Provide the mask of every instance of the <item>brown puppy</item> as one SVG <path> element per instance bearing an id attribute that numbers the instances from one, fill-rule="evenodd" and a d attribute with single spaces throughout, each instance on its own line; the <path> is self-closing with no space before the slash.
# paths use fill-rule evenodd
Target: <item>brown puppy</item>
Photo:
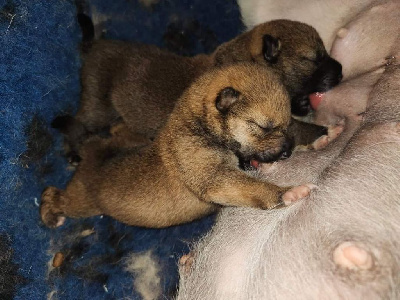
<path id="1" fill-rule="evenodd" d="M 288 189 L 269 184 L 254 177 L 239 168 L 240 161 L 251 161 L 270 162 L 281 158 L 290 148 L 287 131 L 291 118 L 289 97 L 276 74 L 257 64 L 241 63 L 209 71 L 203 75 L 190 87 L 186 90 L 178 101 L 166 125 L 152 144 L 138 153 L 133 150 L 120 151 L 124 146 L 125 137 L 119 135 L 123 130 L 115 131 L 115 136 L 108 139 L 95 138 L 83 145 L 82 150 L 83 160 L 65 191 L 50 186 L 43 192 L 40 211 L 43 222 L 48 226 L 52 227 L 61 225 L 66 216 L 73 217 L 85 217 L 101 214 L 109 215 L 126 224 L 149 227 L 165 227 L 190 221 L 215 211 L 220 205 L 233 206 L 246 206 L 267 209 L 280 203 L 282 194 Z M 117 149 L 117 155 L 112 151 Z"/>
<path id="2" fill-rule="evenodd" d="M 156 133 L 165 123 L 177 100 L 185 89 L 199 76 L 212 67 L 244 61 L 253 62 L 266 66 L 280 77 L 291 98 L 292 112 L 297 115 L 305 115 L 310 109 L 308 95 L 315 92 L 323 92 L 338 84 L 341 78 L 341 64 L 329 57 L 317 32 L 311 27 L 302 23 L 286 20 L 274 20 L 260 25 L 217 48 L 212 55 L 198 55 L 192 58 L 179 56 L 149 45 L 138 45 L 126 42 L 105 40 L 94 42 L 91 51 L 86 55 L 82 73 L 82 89 L 81 106 L 75 118 L 69 117 L 57 117 L 52 125 L 65 134 L 72 151 L 77 152 L 81 143 L 91 134 L 111 125 L 118 120 L 122 119 L 135 135 L 144 135 L 144 142 L 155 137 Z"/>

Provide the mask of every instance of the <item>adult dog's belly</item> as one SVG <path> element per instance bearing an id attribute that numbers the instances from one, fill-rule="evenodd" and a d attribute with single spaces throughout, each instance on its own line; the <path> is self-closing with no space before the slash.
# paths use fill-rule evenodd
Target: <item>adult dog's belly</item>
<path id="1" fill-rule="evenodd" d="M 313 182 L 319 187 L 308 198 L 286 208 L 270 211 L 240 208 L 227 208 L 222 211 L 213 229 L 195 248 L 192 266 L 182 266 L 178 299 L 400 299 L 400 124 L 400 67 L 396 59 L 400 54 L 400 2 L 390 1 L 370 7 L 369 1 L 348 1 L 336 10 L 329 10 L 329 6 L 317 5 L 318 1 L 306 0 L 305 6 L 313 4 L 320 8 L 316 11 L 327 18 L 326 23 L 320 27 L 324 32 L 325 42 L 332 43 L 332 55 L 342 63 L 345 77 L 342 84 L 325 94 L 321 102 L 316 106 L 315 119 L 319 124 L 333 124 L 344 118 L 346 122 L 346 129 L 339 138 L 321 152 L 296 152 L 289 160 L 262 167 L 262 172 L 267 180 L 283 185 L 289 185 Z M 276 1 L 263 1 L 271 4 L 268 14 L 270 18 L 302 16 L 302 7 L 295 7 L 286 14 L 282 8 L 298 1 L 280 1 L 279 8 Z M 309 20 L 321 20 L 321 15 L 312 15 L 314 10 L 309 10 Z M 332 12 L 340 14 L 331 17 Z"/>

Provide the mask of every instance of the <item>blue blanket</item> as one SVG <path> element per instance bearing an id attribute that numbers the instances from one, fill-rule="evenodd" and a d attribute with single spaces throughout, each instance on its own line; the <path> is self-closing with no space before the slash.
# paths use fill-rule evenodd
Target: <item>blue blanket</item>
<path id="1" fill-rule="evenodd" d="M 63 188 L 73 173 L 62 154 L 62 136 L 49 125 L 57 115 L 76 113 L 79 101 L 80 84 L 79 80 L 81 31 L 77 21 L 77 7 L 96 20 L 99 25 L 96 29 L 102 37 L 137 41 L 154 44 L 184 55 L 213 51 L 217 45 L 234 37 L 242 28 L 238 8 L 234 0 L 155 0 L 151 1 L 103 0 L 51 0 L 0 0 L 0 195 L 0 299 L 132 299 L 140 299 L 137 287 L 133 282 L 143 275 L 143 269 L 129 267 L 133 260 L 144 253 L 152 258 L 158 269 L 157 275 L 162 294 L 167 298 L 173 295 L 178 281 L 177 261 L 182 254 L 188 252 L 190 243 L 201 236 L 212 224 L 213 216 L 189 224 L 158 230 L 126 226 L 108 217 L 100 216 L 86 219 L 68 220 L 65 226 L 52 230 L 45 227 L 40 221 L 39 212 L 40 195 L 45 186 L 52 185 Z M 54 255 L 59 252 L 63 254 L 63 263 L 57 269 L 51 266 Z M 144 270 L 151 269 L 147 264 Z"/>

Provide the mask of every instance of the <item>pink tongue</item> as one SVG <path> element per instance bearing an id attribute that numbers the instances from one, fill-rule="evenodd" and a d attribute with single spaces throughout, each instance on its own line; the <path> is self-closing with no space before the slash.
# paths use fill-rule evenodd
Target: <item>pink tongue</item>
<path id="1" fill-rule="evenodd" d="M 324 94 L 325 93 L 321 93 L 318 92 L 314 93 L 309 95 L 309 96 L 311 107 L 315 110 L 317 110 L 323 98 Z"/>
<path id="2" fill-rule="evenodd" d="M 253 160 L 250 160 L 251 167 L 252 166 L 257 169 L 258 169 L 260 163 L 256 160 L 252 159 Z"/>

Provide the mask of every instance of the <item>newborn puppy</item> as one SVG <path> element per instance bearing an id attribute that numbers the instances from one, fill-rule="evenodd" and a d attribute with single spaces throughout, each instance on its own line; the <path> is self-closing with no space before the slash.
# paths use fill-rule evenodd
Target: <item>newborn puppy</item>
<path id="1" fill-rule="evenodd" d="M 112 152 L 124 147 L 125 138 L 118 138 L 118 132 L 109 139 L 94 138 L 82 147 L 82 161 L 65 191 L 50 186 L 43 192 L 40 210 L 42 220 L 48 227 L 54 227 L 62 224 L 66 216 L 73 217 L 87 217 L 100 214 L 109 215 L 126 224 L 159 228 L 191 221 L 211 213 L 221 206 L 243 206 L 267 209 L 286 201 L 285 193 L 288 189 L 266 183 L 239 168 L 240 162 L 270 162 L 289 155 L 291 150 L 291 140 L 286 136 L 291 117 L 289 96 L 275 73 L 258 64 L 240 63 L 207 72 L 198 78 L 193 85 L 186 90 L 178 101 L 165 126 L 152 144 L 136 153 L 132 150 Z"/>
<path id="2" fill-rule="evenodd" d="M 290 95 L 292 113 L 299 116 L 306 115 L 310 110 L 309 100 L 308 96 L 313 93 L 326 91 L 338 84 L 341 78 L 341 65 L 328 55 L 320 38 L 315 29 L 303 23 L 286 20 L 274 20 L 260 25 L 228 42 L 221 45 L 210 55 L 198 55 L 194 57 L 182 57 L 149 45 L 141 45 L 118 41 L 103 40 L 94 42 L 90 52 L 85 55 L 82 73 L 82 89 L 81 106 L 75 118 L 65 116 L 56 118 L 52 125 L 65 134 L 71 151 L 78 152 L 79 146 L 90 134 L 95 133 L 111 125 L 118 120 L 122 119 L 135 135 L 145 137 L 139 143 L 153 139 L 160 128 L 164 125 L 176 102 L 186 88 L 198 77 L 210 68 L 243 61 L 253 62 L 267 67 L 278 75 Z"/>

